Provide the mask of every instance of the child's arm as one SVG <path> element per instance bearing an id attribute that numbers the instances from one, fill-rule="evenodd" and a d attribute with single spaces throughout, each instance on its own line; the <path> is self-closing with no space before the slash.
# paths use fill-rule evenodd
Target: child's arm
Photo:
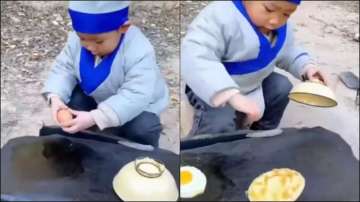
<path id="1" fill-rule="evenodd" d="M 48 97 L 56 95 L 65 103 L 69 102 L 72 91 L 75 86 L 77 82 L 74 66 L 73 58 L 74 56 L 74 50 L 76 47 L 76 37 L 75 33 L 70 33 L 67 41 L 64 48 L 61 52 L 56 58 L 51 68 L 50 72 L 42 90 L 42 94 L 48 101 Z"/>
<path id="2" fill-rule="evenodd" d="M 307 79 L 311 81 L 315 81 L 319 80 L 323 82 L 325 85 L 329 85 L 329 79 L 327 73 L 324 72 L 319 69 L 319 68 L 312 64 L 309 64 L 304 67 L 303 76 Z"/>
<path id="3" fill-rule="evenodd" d="M 97 126 L 101 129 L 123 125 L 137 116 L 151 103 L 154 92 L 155 91 L 164 89 L 155 89 L 156 84 L 160 78 L 158 67 L 157 68 L 155 53 L 153 48 L 149 41 L 140 33 L 136 33 L 132 40 L 128 42 L 128 46 L 124 47 L 125 57 L 124 56 L 125 64 L 125 80 L 121 87 L 118 90 L 116 94 L 99 103 L 98 108 L 90 112 L 92 115 Z"/>
<path id="4" fill-rule="evenodd" d="M 181 46 L 181 71 L 182 77 L 185 81 L 195 93 L 197 95 L 208 104 L 213 107 L 219 107 L 228 103 L 236 110 L 248 114 L 247 122 L 251 123 L 260 119 L 261 115 L 260 109 L 256 102 L 248 98 L 240 93 L 238 85 L 234 81 L 226 70 L 222 62 L 222 58 L 225 53 L 232 34 L 241 34 L 241 30 L 236 26 L 225 26 L 234 23 L 231 18 L 227 18 L 226 15 L 220 14 L 227 5 L 231 10 L 233 6 L 231 2 L 214 2 L 204 9 L 191 24 Z M 217 4 L 221 4 L 219 7 Z"/>
<path id="5" fill-rule="evenodd" d="M 233 95 L 238 92 L 238 86 L 229 75 L 221 61 L 226 50 L 226 46 L 230 37 L 229 34 L 235 32 L 232 30 L 226 30 L 230 26 L 225 26 L 228 20 L 226 19 L 219 19 L 223 17 L 223 15 L 219 15 L 219 10 L 217 4 L 226 4 L 226 2 L 213 2 L 203 10 L 200 13 L 191 24 L 183 41 L 181 47 L 181 76 L 194 92 L 197 95 L 208 104 L 213 107 L 217 107 L 225 102 Z M 218 99 L 214 99 L 218 93 L 224 92 L 229 90 L 231 91 L 224 93 L 226 98 Z"/>
<path id="6" fill-rule="evenodd" d="M 46 100 L 48 104 L 51 104 L 52 117 L 55 122 L 60 125 L 57 119 L 57 113 L 59 109 L 63 108 L 67 108 L 66 104 L 69 100 L 73 89 L 77 82 L 74 69 L 73 62 L 73 53 L 76 43 L 76 37 L 75 33 L 70 33 L 67 41 L 64 48 L 61 52 L 56 58 L 52 66 L 47 79 L 45 83 L 41 93 Z"/>
<path id="7" fill-rule="evenodd" d="M 324 73 L 317 69 L 314 60 L 310 56 L 304 49 L 297 45 L 295 45 L 295 41 L 291 24 L 288 22 L 288 28 L 287 39 L 288 41 L 285 48 L 284 53 L 276 63 L 278 67 L 283 69 L 291 73 L 295 77 L 302 80 L 305 75 L 310 81 L 317 78 L 327 83 L 327 79 Z"/>

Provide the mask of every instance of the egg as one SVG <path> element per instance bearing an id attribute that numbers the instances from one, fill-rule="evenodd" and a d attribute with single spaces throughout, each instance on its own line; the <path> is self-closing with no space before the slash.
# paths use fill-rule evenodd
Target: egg
<path id="1" fill-rule="evenodd" d="M 191 166 L 182 166 L 180 169 L 180 194 L 181 198 L 192 198 L 203 193 L 204 193 L 206 186 L 207 180 L 205 175 L 202 171 L 195 167 Z"/>
<path id="2" fill-rule="evenodd" d="M 73 116 L 71 112 L 69 111 L 71 110 L 65 109 L 60 109 L 57 113 L 57 119 L 60 124 L 62 124 L 69 121 L 73 119 Z"/>
<path id="3" fill-rule="evenodd" d="M 250 185 L 246 193 L 250 201 L 295 201 L 301 194 L 304 189 L 305 185 L 305 180 L 303 176 L 298 172 L 294 170 L 286 168 L 282 168 L 278 169 L 274 169 L 262 174 L 254 179 Z"/>

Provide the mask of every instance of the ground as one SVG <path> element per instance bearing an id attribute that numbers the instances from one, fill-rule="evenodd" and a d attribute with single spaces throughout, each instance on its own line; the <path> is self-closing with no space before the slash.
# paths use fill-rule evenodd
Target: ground
<path id="1" fill-rule="evenodd" d="M 356 91 L 347 88 L 337 79 L 337 75 L 343 71 L 350 71 L 359 76 L 359 1 L 303 1 L 294 15 L 290 19 L 296 26 L 295 35 L 297 42 L 309 51 L 317 61 L 319 67 L 325 70 L 330 76 L 331 86 L 335 93 L 338 102 L 338 106 L 333 108 L 319 108 L 306 106 L 292 102 L 289 105 L 281 122 L 280 127 L 307 127 L 320 126 L 338 133 L 351 147 L 355 156 L 359 159 L 359 107 L 355 105 L 355 99 Z M 209 2 L 186 1 L 180 3 L 181 13 L 181 38 L 186 34 L 187 26 L 202 8 L 206 6 Z M 286 76 L 287 74 L 294 85 L 300 82 L 290 75 L 282 71 Z"/>
<path id="2" fill-rule="evenodd" d="M 53 124 L 50 115 L 49 109 L 40 95 L 40 90 L 47 73 L 54 58 L 60 51 L 66 39 L 66 34 L 71 28 L 67 14 L 65 2 L 7 2 L 1 1 L 1 147 L 10 139 L 26 135 L 37 135 L 40 127 L 44 124 L 49 125 Z M 357 1 L 347 2 L 314 1 L 310 2 L 303 2 L 291 20 L 296 24 L 296 31 L 295 35 L 299 44 L 303 45 L 317 60 L 320 67 L 329 72 L 334 90 L 339 104 L 337 107 L 328 109 L 309 107 L 291 102 L 284 116 L 281 127 L 305 127 L 320 126 L 339 133 L 351 146 L 356 157 L 359 158 L 359 108 L 354 104 L 355 92 L 347 88 L 337 80 L 337 74 L 343 71 L 351 71 L 359 76 L 359 44 L 358 40 L 359 20 L 359 5 Z M 183 2 L 134 2 L 131 14 L 135 24 L 139 25 L 154 46 L 157 54 L 158 62 L 170 88 L 171 94 L 171 102 L 168 110 L 162 114 L 162 120 L 164 124 L 164 132 L 160 140 L 160 146 L 178 153 L 179 143 L 179 53 L 180 36 L 184 36 L 187 26 L 196 15 L 208 3 L 199 1 L 185 1 Z M 289 75 L 289 77 L 294 84 L 300 83 Z"/>
<path id="3" fill-rule="evenodd" d="M 42 125 L 53 125 L 54 123 L 50 115 L 50 110 L 40 95 L 40 91 L 54 58 L 61 50 L 67 38 L 67 32 L 72 28 L 67 15 L 67 2 L 7 2 L 1 1 L 1 147 L 11 138 L 30 135 L 36 136 Z M 164 127 L 160 140 L 160 147 L 179 153 L 178 99 L 179 73 L 179 2 L 133 2 L 130 15 L 134 24 L 139 26 L 152 43 L 155 49 L 158 63 L 170 89 L 171 97 L 169 107 L 161 116 Z"/>

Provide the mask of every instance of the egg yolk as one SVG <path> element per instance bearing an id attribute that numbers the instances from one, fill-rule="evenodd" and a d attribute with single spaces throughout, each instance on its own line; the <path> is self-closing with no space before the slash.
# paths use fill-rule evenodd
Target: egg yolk
<path id="1" fill-rule="evenodd" d="M 189 184 L 192 180 L 192 173 L 189 171 L 181 171 L 180 176 L 180 184 L 183 185 Z"/>

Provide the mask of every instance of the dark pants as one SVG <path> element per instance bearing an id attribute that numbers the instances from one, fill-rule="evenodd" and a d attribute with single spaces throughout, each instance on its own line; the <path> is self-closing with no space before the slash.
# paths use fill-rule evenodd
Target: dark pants
<path id="1" fill-rule="evenodd" d="M 144 111 L 136 117 L 123 125 L 118 127 L 113 127 L 105 129 L 105 133 L 108 133 L 123 137 L 132 141 L 143 144 L 151 145 L 158 148 L 159 139 L 162 128 L 159 117 L 153 113 Z M 89 111 L 97 108 L 97 104 L 94 99 L 86 95 L 79 86 L 76 86 L 71 96 L 70 102 L 68 104 L 69 107 L 76 110 L 85 111 Z"/>
<path id="2" fill-rule="evenodd" d="M 226 105 L 225 107 L 215 108 L 211 107 L 193 93 L 193 92 L 187 85 L 185 92 L 191 104 L 195 109 L 195 114 L 193 127 L 189 135 L 211 133 L 219 133 L 232 132 L 239 129 L 242 129 L 242 123 L 246 117 L 245 113 L 237 112 L 230 106 Z M 288 95 L 293 86 L 288 79 L 288 78 L 280 74 L 273 72 L 263 81 L 262 85 L 265 104 L 265 109 L 263 117 L 258 121 L 253 123 L 250 128 L 254 130 L 267 130 L 276 128 L 279 124 L 289 100 Z"/>

